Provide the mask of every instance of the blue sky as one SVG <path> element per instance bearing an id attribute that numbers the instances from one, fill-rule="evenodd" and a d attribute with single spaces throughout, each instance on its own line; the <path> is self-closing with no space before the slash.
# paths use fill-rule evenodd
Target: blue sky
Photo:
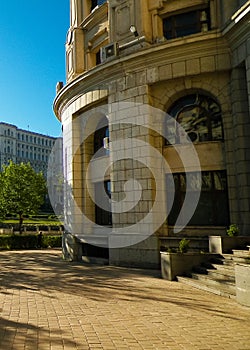
<path id="1" fill-rule="evenodd" d="M 0 61 L 0 121 L 17 125 L 20 128 L 26 129 L 52 136 L 60 136 L 61 132 L 61 126 L 54 115 L 52 107 L 55 94 L 55 89 L 57 81 L 61 81 L 65 82 L 65 40 L 67 31 L 69 27 L 69 0 L 45 0 L 41 1 L 35 0 L 10 0 L 12 1 L 1 1 L 0 22 L 0 46 L 1 50 Z"/>

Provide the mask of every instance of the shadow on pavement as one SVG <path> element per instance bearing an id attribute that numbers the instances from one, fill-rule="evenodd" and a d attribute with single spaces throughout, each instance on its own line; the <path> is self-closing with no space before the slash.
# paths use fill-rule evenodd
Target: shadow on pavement
<path id="1" fill-rule="evenodd" d="M 39 291 L 54 298 L 54 291 L 58 291 L 75 298 L 84 296 L 84 298 L 95 301 L 105 302 L 120 301 L 138 302 L 142 301 L 163 303 L 162 306 L 166 303 L 171 303 L 182 307 L 183 311 L 192 309 L 209 313 L 213 315 L 219 315 L 228 318 L 233 318 L 228 309 L 221 307 L 220 311 L 217 306 L 213 301 L 210 294 L 207 294 L 207 298 L 200 298 L 200 292 L 190 287 L 190 293 L 187 293 L 187 286 L 183 287 L 180 283 L 166 281 L 160 279 L 160 271 L 122 268 L 109 266 L 87 265 L 79 263 L 66 262 L 62 260 L 60 251 L 50 250 L 44 251 L 22 251 L 0 252 L 0 289 L 1 293 L 12 293 L 12 290 L 18 290 L 22 289 L 26 290 Z"/>

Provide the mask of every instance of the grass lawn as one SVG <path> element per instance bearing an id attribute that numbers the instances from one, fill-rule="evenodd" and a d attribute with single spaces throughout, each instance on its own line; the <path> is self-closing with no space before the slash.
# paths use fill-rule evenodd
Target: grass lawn
<path id="1" fill-rule="evenodd" d="M 44 219 L 34 218 L 28 218 L 23 220 L 23 225 L 49 225 L 47 226 L 53 225 L 51 226 L 58 225 L 63 225 L 63 222 L 62 222 L 57 219 L 48 219 L 42 218 Z M 7 219 L 1 221 L 0 225 L 1 227 L 1 223 L 10 225 L 14 225 L 19 223 L 19 220 L 17 219 Z"/>

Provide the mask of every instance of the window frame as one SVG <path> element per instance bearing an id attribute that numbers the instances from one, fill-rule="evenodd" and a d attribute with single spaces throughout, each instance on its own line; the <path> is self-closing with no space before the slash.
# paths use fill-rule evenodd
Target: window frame
<path id="1" fill-rule="evenodd" d="M 211 30 L 211 18 L 209 5 L 205 7 L 200 7 L 197 9 L 190 9 L 190 8 L 185 11 L 170 14 L 169 16 L 164 16 L 162 20 L 163 32 L 163 36 L 168 40 L 170 40 L 184 37 L 195 34 L 202 33 L 203 31 L 207 31 Z M 190 14 L 194 14 L 194 17 L 196 17 L 196 21 L 192 23 L 187 24 L 180 26 L 178 23 L 181 18 L 182 17 L 190 15 Z M 196 26 L 196 28 L 192 33 L 188 32 L 186 33 L 188 34 L 178 35 L 178 32 L 189 26 L 192 24 L 192 26 Z M 206 15 L 207 18 L 203 20 L 202 17 L 202 12 L 205 11 Z M 165 28 L 168 23 L 169 20 L 170 28 L 171 29 L 167 30 Z M 171 33 L 169 37 L 167 33 Z M 203 26 L 204 30 L 201 30 Z"/>

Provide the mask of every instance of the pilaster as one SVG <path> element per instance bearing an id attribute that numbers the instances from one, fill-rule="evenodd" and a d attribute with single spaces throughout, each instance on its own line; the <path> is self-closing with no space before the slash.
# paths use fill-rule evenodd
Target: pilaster
<path id="1" fill-rule="evenodd" d="M 235 189 L 236 201 L 233 203 L 231 215 L 231 221 L 240 224 L 242 234 L 247 234 L 250 228 L 250 219 L 249 215 L 250 207 L 250 184 L 249 180 L 250 176 L 250 124 L 248 99 L 247 78 L 245 65 L 241 65 L 233 69 L 231 79 L 232 116 L 233 138 L 233 151 L 232 155 L 234 162 L 234 168 L 228 169 L 229 174 L 230 176 L 230 170 L 234 172 L 235 176 Z"/>

